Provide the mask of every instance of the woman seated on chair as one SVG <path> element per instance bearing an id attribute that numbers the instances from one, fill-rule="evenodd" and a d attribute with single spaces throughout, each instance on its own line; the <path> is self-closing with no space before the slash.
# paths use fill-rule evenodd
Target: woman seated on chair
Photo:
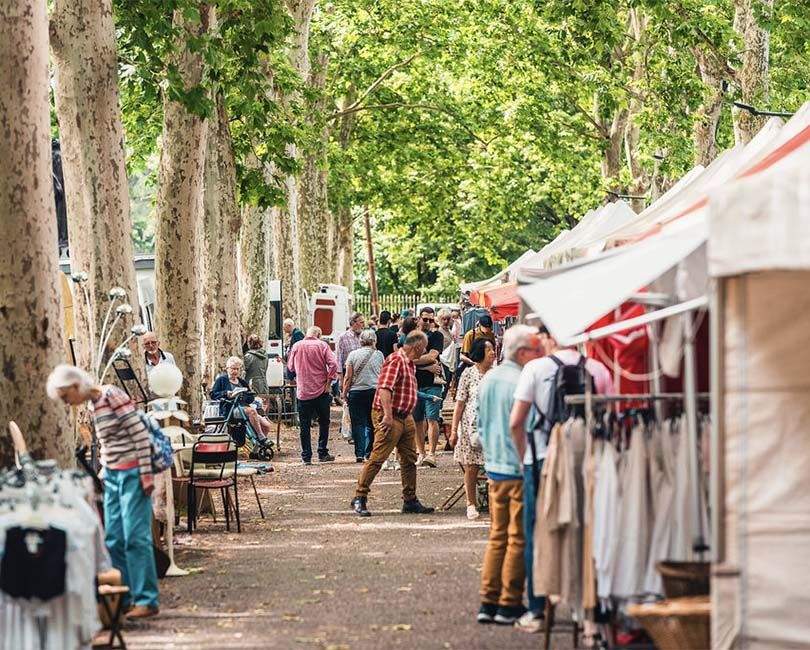
<path id="1" fill-rule="evenodd" d="M 483 453 L 478 437 L 477 427 L 478 409 L 478 390 L 481 379 L 486 372 L 491 369 L 495 360 L 495 348 L 488 339 L 478 339 L 474 343 L 468 356 L 474 363 L 461 377 L 457 392 L 455 409 L 453 415 L 450 443 L 454 448 L 454 459 L 462 465 L 464 473 L 464 483 L 467 502 L 467 518 L 473 520 L 479 517 L 476 498 L 477 480 L 480 468 L 484 463 Z"/>
<path id="2" fill-rule="evenodd" d="M 247 383 L 241 376 L 244 362 L 238 357 L 229 357 L 226 363 L 226 372 L 218 375 L 210 392 L 211 399 L 220 401 L 220 416 L 226 417 L 230 408 L 223 400 L 232 398 L 235 390 L 241 388 L 250 389 Z M 256 401 L 254 405 L 244 406 L 242 408 L 251 426 L 260 440 L 265 439 L 272 429 L 271 423 L 264 417 L 259 415 L 256 406 Z"/>

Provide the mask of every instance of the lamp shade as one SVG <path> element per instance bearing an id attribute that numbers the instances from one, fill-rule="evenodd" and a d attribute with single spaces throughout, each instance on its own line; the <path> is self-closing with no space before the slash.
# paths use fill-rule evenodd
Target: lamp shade
<path id="1" fill-rule="evenodd" d="M 171 397 L 177 393 L 182 386 L 183 378 L 181 371 L 175 365 L 168 363 L 162 363 L 149 374 L 148 379 L 150 388 L 154 394 L 160 397 Z"/>

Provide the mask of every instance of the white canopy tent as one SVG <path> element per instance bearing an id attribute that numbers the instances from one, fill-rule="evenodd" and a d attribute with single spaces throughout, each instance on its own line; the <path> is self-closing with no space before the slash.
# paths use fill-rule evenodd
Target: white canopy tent
<path id="1" fill-rule="evenodd" d="M 807 561 L 810 537 L 810 327 L 810 126 L 789 144 L 795 148 L 787 157 L 760 173 L 739 179 L 709 196 L 708 267 L 715 284 L 712 307 L 713 369 L 712 503 L 715 563 L 712 580 L 712 646 L 717 649 L 754 647 L 763 649 L 810 648 L 810 566 Z"/>
<path id="2" fill-rule="evenodd" d="M 463 293 L 480 290 L 490 286 L 499 284 L 510 280 L 521 266 L 528 260 L 532 258 L 536 253 L 533 249 L 529 249 L 522 254 L 505 269 L 497 274 L 488 279 L 475 282 L 464 283 L 460 284 L 460 289 Z"/>
<path id="3" fill-rule="evenodd" d="M 624 228 L 611 234 L 611 239 L 628 241 L 635 237 L 637 241 L 581 261 L 542 273 L 542 279 L 519 289 L 518 294 L 539 317 L 560 342 L 567 342 L 588 328 L 593 322 L 660 278 L 673 299 L 690 300 L 705 294 L 708 278 L 705 243 L 708 237 L 707 193 L 723 187 L 736 177 L 742 177 L 758 169 L 757 164 L 770 165 L 788 157 L 795 159 L 809 149 L 807 144 L 800 146 L 801 151 L 785 151 L 810 124 L 810 101 L 783 127 L 779 120 L 771 119 L 746 147 L 736 147 L 710 166 L 684 189 L 685 199 L 674 196 L 665 202 L 669 206 L 657 212 L 649 208 Z M 518 277 L 523 281 L 535 279 L 539 272 L 523 271 Z M 732 254 L 737 244 L 730 243 Z"/>

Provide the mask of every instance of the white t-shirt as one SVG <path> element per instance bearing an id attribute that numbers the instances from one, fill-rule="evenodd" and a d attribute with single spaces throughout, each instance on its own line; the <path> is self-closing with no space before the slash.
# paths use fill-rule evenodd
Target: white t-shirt
<path id="1" fill-rule="evenodd" d="M 165 364 L 176 365 L 175 359 L 172 353 L 161 350 L 159 350 L 158 360 L 157 364 L 153 365 L 146 360 L 145 362 L 147 375 L 148 375 L 157 368 Z"/>
<path id="2" fill-rule="evenodd" d="M 515 400 L 532 403 L 538 411 L 543 412 L 548 402 L 554 378 L 557 372 L 558 366 L 552 359 L 547 356 L 529 362 L 524 367 L 515 390 Z M 600 394 L 609 394 L 612 389 L 612 377 L 607 368 L 601 362 L 588 358 L 585 367 L 592 377 L 594 381 L 596 392 Z M 563 349 L 553 353 L 564 365 L 576 365 L 582 357 L 578 351 L 571 349 Z M 534 433 L 538 460 L 545 458 L 547 449 L 546 441 L 539 430 L 535 430 Z M 532 449 L 528 445 L 524 457 L 524 464 L 532 465 Z"/>

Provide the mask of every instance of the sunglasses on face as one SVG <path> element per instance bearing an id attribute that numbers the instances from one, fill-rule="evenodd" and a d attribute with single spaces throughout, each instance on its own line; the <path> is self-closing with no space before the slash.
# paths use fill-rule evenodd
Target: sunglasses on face
<path id="1" fill-rule="evenodd" d="M 427 318 L 423 317 L 422 320 L 424 322 L 435 322 L 435 319 L 433 318 Z"/>

